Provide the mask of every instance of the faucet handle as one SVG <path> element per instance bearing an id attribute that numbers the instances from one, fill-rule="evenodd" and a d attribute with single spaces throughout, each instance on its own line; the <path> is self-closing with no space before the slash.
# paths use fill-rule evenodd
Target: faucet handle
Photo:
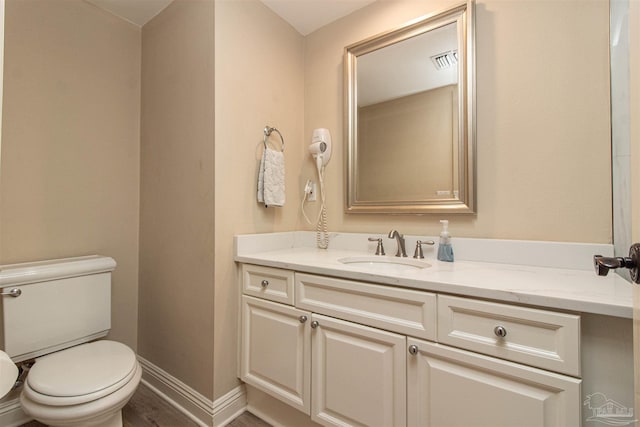
<path id="1" fill-rule="evenodd" d="M 383 246 L 383 239 L 381 238 L 369 237 L 368 240 L 372 242 L 376 241 L 377 242 L 377 246 L 376 250 L 375 255 L 379 255 L 384 256 L 385 254 Z"/>
<path id="2" fill-rule="evenodd" d="M 423 248 L 422 250 L 422 245 L 433 245 L 436 243 L 432 240 L 426 241 L 417 240 L 416 245 L 415 251 L 413 257 L 413 258 L 420 259 L 424 259 Z"/>

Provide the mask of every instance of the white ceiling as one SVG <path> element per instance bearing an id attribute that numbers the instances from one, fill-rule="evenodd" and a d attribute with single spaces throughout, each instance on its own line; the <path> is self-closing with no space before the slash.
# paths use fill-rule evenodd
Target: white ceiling
<path id="1" fill-rule="evenodd" d="M 264 4 L 290 24 L 301 34 L 305 36 L 322 27 L 347 15 L 367 5 L 372 3 L 377 0 L 261 0 Z"/>
<path id="2" fill-rule="evenodd" d="M 170 4 L 172 0 L 85 0 L 85 1 L 124 19 L 136 25 L 141 27 L 158 14 Z"/>
<path id="3" fill-rule="evenodd" d="M 359 56 L 357 61 L 358 95 L 358 106 L 364 106 L 421 92 L 448 85 L 456 84 L 458 80 L 458 69 L 457 65 L 444 69 L 438 69 L 434 64 L 431 57 L 447 52 L 457 50 L 457 27 L 454 22 L 399 43 Z"/>
<path id="4" fill-rule="evenodd" d="M 377 0 L 261 0 L 264 4 L 290 24 L 302 35 L 306 35 Z M 170 4 L 172 0 L 84 0 L 89 3 L 118 16 L 141 27 Z"/>

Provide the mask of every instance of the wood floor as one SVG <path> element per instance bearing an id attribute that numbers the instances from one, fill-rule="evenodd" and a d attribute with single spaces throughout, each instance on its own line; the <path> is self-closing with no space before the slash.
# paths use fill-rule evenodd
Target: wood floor
<path id="1" fill-rule="evenodd" d="M 144 384 L 140 384 L 136 392 L 130 401 L 123 409 L 123 421 L 124 427 L 198 427 L 196 423 L 160 398 L 148 388 Z M 249 413 L 245 412 L 227 425 L 230 427 L 270 427 L 269 424 Z M 44 427 L 44 424 L 33 421 L 19 427 Z"/>

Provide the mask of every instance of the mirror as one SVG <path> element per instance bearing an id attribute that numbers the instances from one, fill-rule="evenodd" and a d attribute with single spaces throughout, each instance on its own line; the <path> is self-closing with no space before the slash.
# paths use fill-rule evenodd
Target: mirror
<path id="1" fill-rule="evenodd" d="M 348 144 L 347 161 L 347 213 L 475 213 L 475 50 L 473 0 L 439 13 L 421 18 L 402 27 L 345 47 L 345 136 Z"/>

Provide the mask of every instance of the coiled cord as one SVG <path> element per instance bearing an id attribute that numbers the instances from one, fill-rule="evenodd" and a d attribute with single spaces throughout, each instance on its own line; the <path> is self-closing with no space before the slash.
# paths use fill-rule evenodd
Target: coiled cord
<path id="1" fill-rule="evenodd" d="M 317 247 L 321 249 L 327 249 L 329 244 L 329 240 L 327 220 L 327 215 L 325 202 L 324 181 L 324 165 L 318 172 L 319 173 L 320 189 L 321 205 L 317 223 L 316 228 L 316 239 Z"/>
<path id="2" fill-rule="evenodd" d="M 321 204 L 316 221 L 316 243 L 318 248 L 323 249 L 327 249 L 329 244 L 329 239 L 325 198 L 324 185 L 324 165 L 321 165 L 319 161 L 317 165 L 320 187 L 320 196 Z M 301 204 L 301 209 L 306 222 L 313 226 L 313 222 L 308 217 L 305 212 L 304 205 L 307 200 L 308 193 L 306 191 Z"/>

